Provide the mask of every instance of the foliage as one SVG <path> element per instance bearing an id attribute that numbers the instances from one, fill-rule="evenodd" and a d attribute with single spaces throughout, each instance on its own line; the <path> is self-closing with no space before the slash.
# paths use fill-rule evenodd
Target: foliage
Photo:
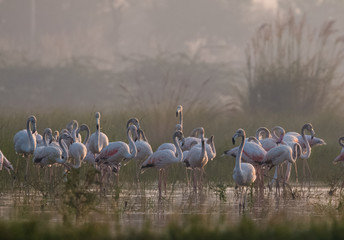
<path id="1" fill-rule="evenodd" d="M 92 210 L 94 210 L 98 200 L 97 194 L 94 187 L 96 182 L 95 179 L 97 171 L 92 168 L 87 168 L 84 177 L 81 176 L 81 169 L 74 169 L 72 168 L 66 176 L 65 185 L 65 189 L 63 195 L 63 205 L 62 210 L 64 215 L 64 219 L 67 221 L 70 214 L 75 214 L 76 220 L 78 220 L 82 217 L 86 215 Z"/>
<path id="2" fill-rule="evenodd" d="M 330 109 L 336 109 L 343 99 L 343 95 L 340 91 L 344 84 L 341 73 L 340 67 L 343 62 L 344 52 L 344 37 L 336 35 L 335 20 L 324 22 L 322 26 L 318 29 L 310 29 L 306 21 L 305 15 L 300 20 L 290 11 L 288 16 L 284 17 L 278 16 L 274 23 L 264 24 L 259 28 L 246 49 L 246 58 L 247 64 L 246 68 L 247 92 L 241 96 L 250 110 L 257 112 L 264 112 L 268 111 L 278 113 L 313 113 Z"/>

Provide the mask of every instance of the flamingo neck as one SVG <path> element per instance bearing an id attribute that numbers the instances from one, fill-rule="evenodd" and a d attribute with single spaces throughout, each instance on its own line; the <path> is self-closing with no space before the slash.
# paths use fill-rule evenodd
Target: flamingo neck
<path id="1" fill-rule="evenodd" d="M 96 149 L 98 153 L 101 151 L 100 146 L 100 120 L 98 117 L 96 120 L 96 131 L 97 141 L 97 145 Z"/>
<path id="2" fill-rule="evenodd" d="M 310 157 L 311 153 L 311 149 L 308 141 L 305 134 L 305 128 L 306 130 L 305 126 L 304 126 L 301 131 L 301 135 L 304 142 L 306 146 L 306 153 L 301 152 L 301 156 L 300 157 L 304 159 L 308 159 Z"/>
<path id="3" fill-rule="evenodd" d="M 33 153 L 36 147 L 36 142 L 33 136 L 31 128 L 31 125 L 33 125 L 34 130 L 35 128 L 35 122 L 33 122 L 30 120 L 28 120 L 27 123 L 27 132 L 29 139 L 29 151 L 27 152 L 32 153 Z"/>
<path id="4" fill-rule="evenodd" d="M 344 137 L 340 137 L 338 141 L 340 146 L 344 148 L 344 142 L 343 144 L 344 138 Z"/>
<path id="5" fill-rule="evenodd" d="M 176 158 L 175 159 L 176 162 L 181 162 L 183 158 L 183 154 L 179 144 L 177 140 L 177 136 L 174 136 L 173 141 L 174 144 L 176 148 L 177 154 L 178 154 Z"/>
<path id="6" fill-rule="evenodd" d="M 132 137 L 130 133 L 130 132 L 132 128 L 130 126 L 127 131 L 127 137 L 129 142 L 130 154 L 128 157 L 128 159 L 135 158 L 137 154 L 137 149 Z"/>
<path id="7" fill-rule="evenodd" d="M 59 158 L 58 158 L 55 160 L 59 163 L 65 163 L 69 156 L 68 153 L 69 152 L 65 149 L 67 149 L 66 144 L 63 142 L 62 141 L 63 138 L 61 136 L 59 139 L 59 145 L 62 150 L 62 155 L 63 159 Z"/>
<path id="8" fill-rule="evenodd" d="M 242 154 L 245 143 L 245 138 L 246 137 L 242 136 L 242 141 L 239 147 L 237 157 L 236 155 L 235 171 L 239 172 L 241 173 L 242 171 L 241 166 L 241 162 Z"/>
<path id="9" fill-rule="evenodd" d="M 210 146 L 211 146 L 212 151 L 215 156 L 216 154 L 216 150 L 214 142 L 214 138 L 212 138 Z"/>

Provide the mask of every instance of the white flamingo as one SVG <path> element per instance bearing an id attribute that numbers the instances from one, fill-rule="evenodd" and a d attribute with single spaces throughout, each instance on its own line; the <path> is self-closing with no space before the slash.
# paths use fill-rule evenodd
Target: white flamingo
<path id="1" fill-rule="evenodd" d="M 310 157 L 311 153 L 311 148 L 306 136 L 305 133 L 306 130 L 310 132 L 311 134 L 311 139 L 314 137 L 315 133 L 313 127 L 311 123 L 308 123 L 304 124 L 301 130 L 301 136 L 302 142 L 300 142 L 298 135 L 292 132 L 290 133 L 286 133 L 283 138 L 283 142 L 284 142 L 288 144 L 299 143 L 302 147 L 303 143 L 305 145 L 305 149 L 302 150 L 302 152 L 300 156 L 303 160 L 303 170 L 304 178 L 306 175 L 306 167 L 307 169 L 309 174 L 311 174 L 311 171 L 309 167 L 307 159 Z M 289 181 L 291 170 L 291 163 L 288 163 L 287 168 L 285 180 Z"/>
<path id="2" fill-rule="evenodd" d="M 97 111 L 95 115 L 96 121 L 96 132 L 91 135 L 88 142 L 87 146 L 88 150 L 92 152 L 94 155 L 95 157 L 95 154 L 99 154 L 102 150 L 104 148 L 109 145 L 109 141 L 107 136 L 102 132 L 100 130 L 100 113 L 98 112 Z"/>
<path id="3" fill-rule="evenodd" d="M 159 194 L 159 199 L 161 199 L 161 189 L 162 175 L 164 170 L 171 164 L 181 162 L 183 158 L 183 154 L 179 145 L 179 140 L 183 139 L 183 135 L 181 131 L 176 131 L 173 135 L 173 142 L 177 150 L 177 158 L 176 155 L 173 151 L 168 149 L 156 151 L 145 160 L 141 167 L 142 171 L 142 173 L 145 169 L 153 167 L 157 168 L 159 172 L 159 180 L 158 184 Z"/>
<path id="4" fill-rule="evenodd" d="M 245 208 L 246 199 L 247 191 L 247 186 L 250 186 L 256 179 L 256 171 L 252 164 L 248 163 L 242 163 L 242 157 L 244 149 L 246 135 L 244 130 L 240 128 L 239 128 L 233 136 L 232 138 L 233 146 L 235 143 L 236 138 L 241 137 L 242 139 L 240 146 L 236 155 L 236 160 L 234 169 L 233 174 L 233 178 L 237 185 L 243 187 L 240 199 L 242 199 L 243 191 L 244 193 L 244 188 L 246 188 L 244 198 L 242 203 L 242 205 L 240 200 L 239 206 Z M 227 155 L 228 151 L 225 151 L 224 154 Z"/>
<path id="5" fill-rule="evenodd" d="M 37 123 L 36 117 L 32 115 L 27 120 L 27 128 L 16 133 L 13 140 L 14 140 L 14 147 L 17 154 L 21 154 L 25 156 L 27 156 L 33 153 L 36 147 L 36 137 L 34 134 L 36 131 L 36 121 Z"/>
<path id="6" fill-rule="evenodd" d="M 12 170 L 14 170 L 12 165 L 10 161 L 5 157 L 1 150 L 0 151 L 0 169 L 1 171 L 4 167 L 8 172 L 10 175 L 10 170 L 14 171 Z"/>
<path id="7" fill-rule="evenodd" d="M 77 137 L 81 131 L 86 131 L 86 135 L 85 139 L 83 143 L 77 142 L 72 143 L 69 148 L 69 153 L 70 157 L 74 159 L 75 163 L 74 165 L 71 165 L 71 167 L 76 168 L 80 168 L 83 161 L 87 154 L 87 150 L 86 146 L 88 141 L 90 132 L 89 128 L 86 124 L 82 124 L 78 129 L 76 132 Z"/>
<path id="8" fill-rule="evenodd" d="M 48 166 L 57 163 L 62 164 L 66 166 L 65 163 L 68 158 L 68 152 L 66 144 L 61 140 L 66 139 L 72 140 L 72 137 L 69 135 L 64 133 L 60 136 L 59 140 L 59 144 L 60 148 L 58 148 L 54 146 L 48 146 L 43 148 L 43 150 L 36 154 L 33 159 L 34 164 L 36 164 L 42 167 Z"/>
<path id="9" fill-rule="evenodd" d="M 288 145 L 284 144 L 281 144 L 269 150 L 266 154 L 263 161 L 263 164 L 271 166 L 270 167 L 270 169 L 276 166 L 275 170 L 275 174 L 273 180 L 276 181 L 276 195 L 279 190 L 279 183 L 278 172 L 279 166 L 286 162 L 293 164 L 295 164 L 298 157 L 300 156 L 301 152 L 301 148 L 300 144 L 296 143 L 294 143 L 292 148 Z"/>
<path id="10" fill-rule="evenodd" d="M 14 140 L 14 147 L 17 154 L 23 155 L 26 159 L 27 162 L 25 176 L 25 180 L 27 179 L 29 166 L 29 158 L 28 160 L 29 155 L 33 154 L 34 151 L 36 147 L 36 137 L 34 133 L 36 132 L 36 124 L 37 120 L 35 116 L 31 115 L 27 120 L 27 124 L 26 129 L 20 131 L 16 133 L 13 140 Z"/>
<path id="11" fill-rule="evenodd" d="M 256 133 L 256 137 L 260 142 L 263 148 L 267 151 L 277 146 L 282 141 L 282 137 L 278 138 L 276 135 L 276 134 L 271 135 L 269 130 L 268 129 L 264 127 L 261 127 L 257 129 Z M 283 129 L 283 131 L 285 130 L 278 126 L 277 126 L 272 129 L 272 132 L 276 132 L 277 131 L 281 132 Z M 260 138 L 262 134 L 263 132 L 265 136 L 265 138 Z M 280 136 L 282 136 L 281 134 Z"/>
<path id="12" fill-rule="evenodd" d="M 153 152 L 151 146 L 148 142 L 144 132 L 142 129 L 139 129 L 138 132 L 138 138 L 135 142 L 135 143 L 137 150 L 137 154 L 135 158 L 134 159 L 136 162 L 136 175 L 137 181 L 139 180 L 140 168 L 142 164 L 149 156 L 153 154 Z"/>
<path id="13" fill-rule="evenodd" d="M 117 174 L 117 182 L 118 184 L 119 176 L 119 169 L 122 163 L 131 159 L 135 158 L 137 153 L 137 149 L 135 144 L 131 135 L 134 135 L 134 138 L 137 138 L 137 129 L 135 125 L 130 125 L 127 129 L 127 137 L 129 142 L 129 146 L 127 143 L 121 141 L 111 142 L 105 147 L 101 150 L 100 154 L 96 157 L 95 161 L 99 166 L 104 165 L 106 166 L 109 165 L 113 167 L 113 171 Z"/>
<path id="14" fill-rule="evenodd" d="M 246 139 L 243 140 L 245 140 L 245 144 L 244 144 L 241 158 L 243 162 L 249 163 L 255 166 L 257 174 L 258 180 L 258 187 L 263 188 L 264 182 L 263 175 L 261 167 L 262 164 L 266 153 L 265 149 L 260 145 L 262 144 L 257 144 L 256 142 L 250 141 L 246 141 Z M 235 147 L 231 149 L 226 151 L 225 154 L 236 158 L 239 151 L 240 145 L 239 147 Z"/>
<path id="15" fill-rule="evenodd" d="M 79 124 L 78 124 L 77 120 L 73 120 L 67 124 L 66 127 L 66 128 L 70 133 L 75 143 L 76 142 L 80 142 L 82 141 L 81 137 L 82 136 L 76 133 L 79 128 Z"/>
<path id="16" fill-rule="evenodd" d="M 186 167 L 190 168 L 193 170 L 193 174 L 194 190 L 197 191 L 197 186 L 199 181 L 200 184 L 202 181 L 202 175 L 204 170 L 204 166 L 207 164 L 208 160 L 208 155 L 206 152 L 206 148 L 204 138 L 204 128 L 201 132 L 201 144 L 195 146 L 190 149 L 187 153 L 183 152 L 183 156 L 185 154 L 187 155 L 183 157 L 183 162 L 185 163 Z M 196 180 L 196 174 L 195 169 L 198 169 L 200 174 L 199 179 L 200 180 Z"/>

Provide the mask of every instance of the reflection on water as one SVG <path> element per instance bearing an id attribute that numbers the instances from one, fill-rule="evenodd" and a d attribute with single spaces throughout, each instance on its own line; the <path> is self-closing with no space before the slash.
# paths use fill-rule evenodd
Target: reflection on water
<path id="1" fill-rule="evenodd" d="M 225 196 L 226 200 L 220 200 L 219 196 L 210 187 L 204 187 L 202 192 L 196 193 L 183 185 L 179 186 L 174 185 L 173 189 L 169 188 L 161 201 L 158 200 L 158 194 L 156 188 L 147 189 L 132 187 L 126 187 L 121 190 L 119 197 L 112 193 L 108 193 L 104 196 L 100 197 L 95 210 L 92 211 L 82 218 L 82 221 L 99 222 L 109 223 L 111 225 L 125 227 L 140 228 L 148 224 L 155 229 L 160 229 L 168 223 L 172 221 L 181 221 L 192 215 L 203 217 L 213 222 L 222 221 L 233 223 L 239 222 L 242 215 L 248 216 L 255 221 L 264 221 L 277 214 L 282 214 L 289 218 L 305 218 L 305 219 L 326 214 L 327 213 L 319 211 L 319 206 L 327 206 L 331 203 L 335 207 L 337 196 L 330 197 L 328 193 L 329 189 L 324 187 L 319 187 L 313 186 L 309 188 L 293 187 L 293 194 L 289 191 L 282 192 L 282 196 L 276 196 L 275 191 L 270 192 L 267 188 L 259 197 L 255 190 L 248 191 L 247 200 L 247 208 L 243 211 L 239 211 L 239 191 L 231 187 L 226 188 Z M 3 193 L 0 198 L 0 219 L 5 220 L 13 219 L 14 220 L 20 219 L 30 216 L 45 218 L 52 222 L 62 222 L 61 206 L 59 198 L 51 199 L 44 199 L 34 192 L 30 192 L 30 196 L 24 196 L 25 194 L 14 193 Z"/>

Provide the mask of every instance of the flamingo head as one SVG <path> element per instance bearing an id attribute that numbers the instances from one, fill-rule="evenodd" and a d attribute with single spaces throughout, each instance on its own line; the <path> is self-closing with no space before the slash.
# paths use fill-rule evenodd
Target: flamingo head
<path id="1" fill-rule="evenodd" d="M 141 129 L 140 128 L 139 120 L 136 118 L 132 118 L 128 120 L 127 123 L 126 127 L 128 128 L 130 125 L 135 125 L 137 129 Z"/>
<path id="2" fill-rule="evenodd" d="M 232 141 L 233 145 L 235 145 L 235 142 L 236 138 L 241 137 L 244 139 L 245 139 L 246 135 L 244 130 L 240 128 L 239 128 L 234 135 L 233 134 Z"/>
<path id="3" fill-rule="evenodd" d="M 178 115 L 182 113 L 183 109 L 182 105 L 178 105 L 177 108 L 176 113 L 176 117 L 180 116 Z"/>

